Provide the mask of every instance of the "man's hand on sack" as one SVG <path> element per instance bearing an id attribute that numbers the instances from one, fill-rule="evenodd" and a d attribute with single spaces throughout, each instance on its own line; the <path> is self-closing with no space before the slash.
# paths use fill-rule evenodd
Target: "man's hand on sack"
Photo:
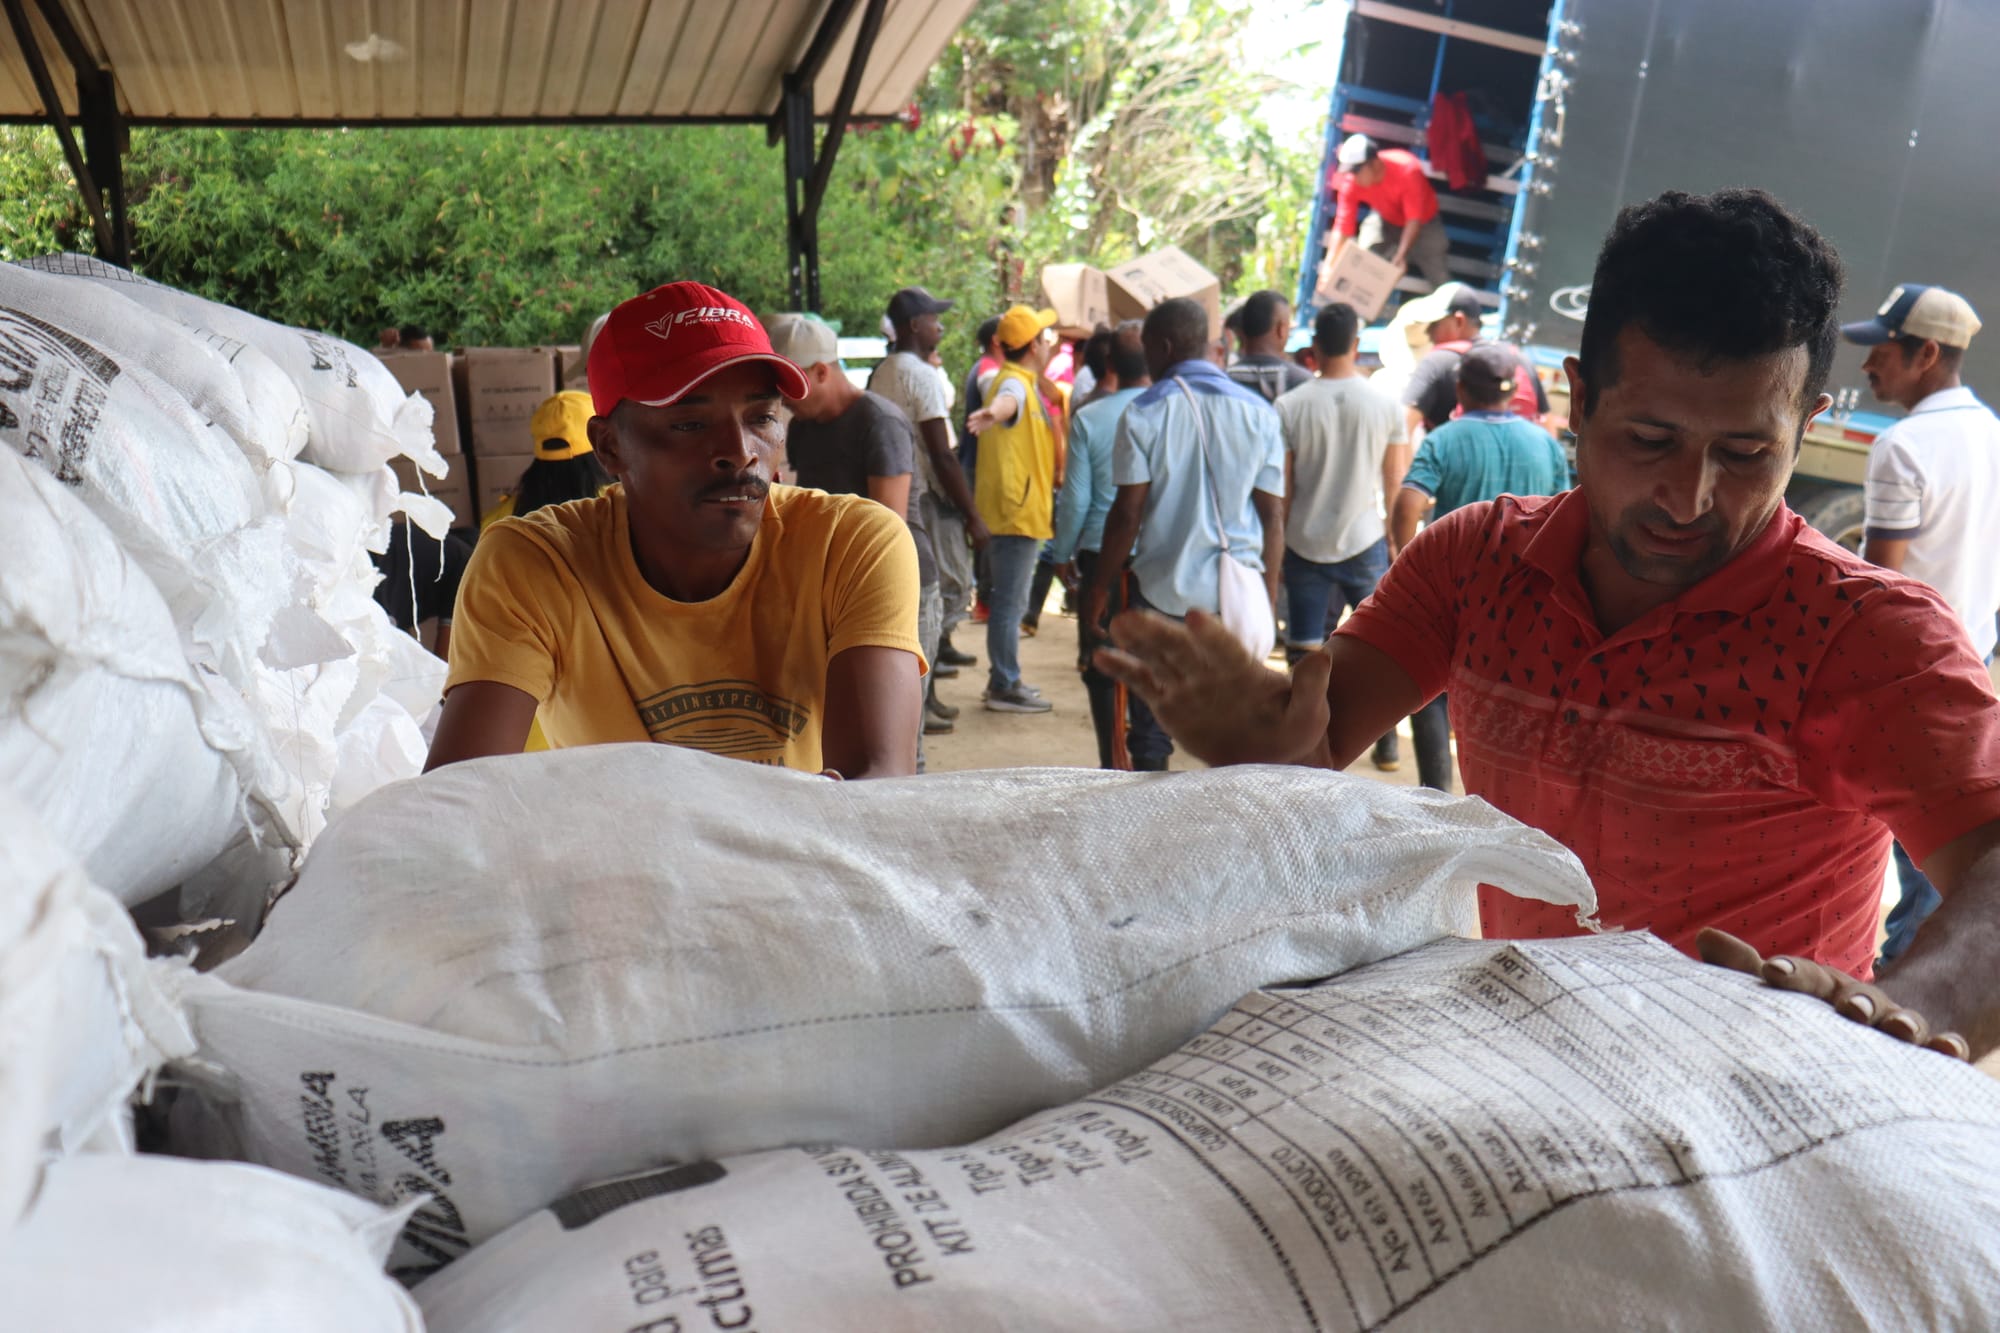
<path id="1" fill-rule="evenodd" d="M 1969 1047 L 1964 1038 L 1953 1032 L 1932 1033 L 1926 1019 L 1918 1012 L 1897 1005 L 1879 986 L 1858 980 L 1848 974 L 1802 957 L 1782 956 L 1764 959 L 1754 947 L 1729 933 L 1706 927 L 1697 937 L 1697 949 L 1703 961 L 1756 976 L 1774 988 L 1801 993 L 1826 1001 L 1842 1016 L 1901 1040 L 1962 1060 L 1969 1060 Z"/>
<path id="2" fill-rule="evenodd" d="M 1151 611 L 1124 611 L 1110 622 L 1115 646 L 1101 648 L 1093 658 L 1099 669 L 1136 691 L 1146 702 L 1163 728 L 1190 754 L 1208 764 L 1309 762 L 1324 743 L 1329 717 L 1327 686 L 1331 664 L 1323 652 L 1302 660 L 1288 679 L 1252 657 L 1216 616 L 1192 610 L 1183 624 Z"/>

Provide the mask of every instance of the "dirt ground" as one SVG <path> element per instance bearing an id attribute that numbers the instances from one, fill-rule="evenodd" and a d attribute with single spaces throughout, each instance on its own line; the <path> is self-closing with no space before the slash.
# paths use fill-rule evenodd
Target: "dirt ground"
<path id="1" fill-rule="evenodd" d="M 954 634 L 956 646 L 979 657 L 980 665 L 962 669 L 956 677 L 937 681 L 938 698 L 961 709 L 952 734 L 926 737 L 927 769 L 934 772 L 1021 767 L 1096 767 L 1097 756 L 1086 696 L 1076 669 L 1077 639 L 1075 619 L 1060 614 L 1060 590 L 1053 590 L 1037 636 L 1021 640 L 1020 654 L 1024 680 L 1040 689 L 1055 706 L 1050 714 L 1032 715 L 989 712 L 981 707 L 987 659 L 984 627 L 967 623 Z M 1402 763 L 1398 772 L 1378 772 L 1366 754 L 1347 771 L 1392 785 L 1415 786 L 1417 779 L 1414 751 L 1406 722 L 1402 728 Z M 1980 1064 L 1984 1071 L 2000 1079 L 2000 1051 Z M 1171 767 L 1186 768 L 1201 766 L 1177 754 Z"/>

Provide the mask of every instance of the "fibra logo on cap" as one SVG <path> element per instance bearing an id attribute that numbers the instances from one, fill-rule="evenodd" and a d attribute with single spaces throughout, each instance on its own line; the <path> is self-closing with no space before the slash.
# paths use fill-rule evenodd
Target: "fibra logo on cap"
<path id="1" fill-rule="evenodd" d="M 731 322 L 754 328 L 757 324 L 747 315 L 731 307 L 695 307 L 663 316 L 643 326 L 650 332 L 664 340 L 670 340 L 676 328 L 683 325 Z"/>

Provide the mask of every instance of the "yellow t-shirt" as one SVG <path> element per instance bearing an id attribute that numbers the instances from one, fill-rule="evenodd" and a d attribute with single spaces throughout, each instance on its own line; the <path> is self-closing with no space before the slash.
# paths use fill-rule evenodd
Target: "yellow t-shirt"
<path id="1" fill-rule="evenodd" d="M 975 505 L 991 533 L 1046 539 L 1053 536 L 1053 513 L 1055 436 L 1039 394 L 1035 372 L 1011 363 L 1002 365 L 984 394 L 984 402 L 995 403 L 1002 387 L 1011 380 L 1019 382 L 1024 393 L 1024 405 L 1012 421 L 992 427 L 978 437 L 975 473 Z"/>
<path id="2" fill-rule="evenodd" d="M 830 658 L 853 646 L 885 646 L 917 653 L 918 565 L 909 529 L 893 512 L 867 499 L 773 485 L 750 555 L 728 588 L 705 603 L 679 603 L 647 585 L 632 554 L 624 489 L 615 485 L 601 496 L 499 521 L 481 537 L 461 583 L 454 616 L 447 690 L 467 681 L 493 681 L 519 688 L 539 700 L 538 722 L 551 747 L 651 740 L 810 771 L 819 771 L 826 670 Z"/>

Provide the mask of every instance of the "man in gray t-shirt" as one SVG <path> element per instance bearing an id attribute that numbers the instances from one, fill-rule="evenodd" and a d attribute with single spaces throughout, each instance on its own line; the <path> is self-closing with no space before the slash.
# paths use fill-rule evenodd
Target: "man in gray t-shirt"
<path id="1" fill-rule="evenodd" d="M 1399 404 L 1361 377 L 1355 365 L 1360 321 L 1353 307 L 1338 302 L 1322 308 L 1314 324 L 1319 377 L 1279 397 L 1276 403 L 1286 450 L 1286 548 L 1282 571 L 1287 603 L 1286 652 L 1293 663 L 1319 649 L 1346 609 L 1370 596 L 1392 559 L 1384 522 L 1385 497 L 1394 495 L 1411 460 L 1407 431 Z M 1379 769 L 1392 770 L 1399 766 L 1399 739 L 1393 730 L 1378 740 L 1373 759 Z"/>

